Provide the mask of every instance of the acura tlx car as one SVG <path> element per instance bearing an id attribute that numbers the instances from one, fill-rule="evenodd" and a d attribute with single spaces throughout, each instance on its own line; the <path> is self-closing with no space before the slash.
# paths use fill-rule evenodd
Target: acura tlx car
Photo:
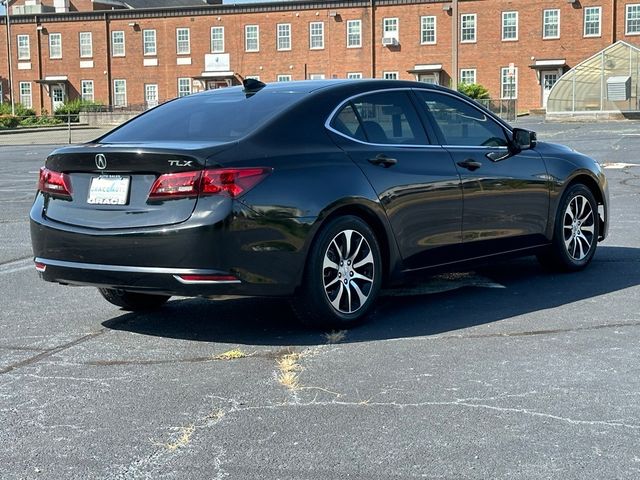
<path id="1" fill-rule="evenodd" d="M 460 262 L 487 260 L 499 255 L 536 255 L 545 266 L 572 272 L 586 267 L 607 231 L 608 190 L 606 178 L 596 161 L 566 147 L 537 141 L 534 132 L 512 127 L 470 99 L 448 89 L 414 82 L 377 80 L 313 81 L 267 84 L 247 79 L 242 86 L 210 91 L 174 100 L 148 111 L 90 143 L 58 149 L 49 155 L 40 173 L 38 192 L 30 214 L 35 265 L 44 280 L 63 284 L 96 286 L 106 300 L 127 310 L 157 309 L 173 295 L 186 296 L 244 295 L 289 297 L 300 320 L 311 325 L 349 326 L 367 316 L 382 285 L 396 285 L 413 272 L 460 268 Z"/>

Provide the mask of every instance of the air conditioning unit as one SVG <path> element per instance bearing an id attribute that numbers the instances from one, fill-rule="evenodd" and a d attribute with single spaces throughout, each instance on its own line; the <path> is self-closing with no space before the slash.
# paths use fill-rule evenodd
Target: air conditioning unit
<path id="1" fill-rule="evenodd" d="M 385 46 L 397 46 L 399 43 L 397 38 L 393 37 L 384 37 L 382 40 L 382 45 Z"/>

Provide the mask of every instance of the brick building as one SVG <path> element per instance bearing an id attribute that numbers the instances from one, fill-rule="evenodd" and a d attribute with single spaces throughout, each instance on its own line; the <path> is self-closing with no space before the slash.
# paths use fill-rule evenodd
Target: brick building
<path id="1" fill-rule="evenodd" d="M 639 46 L 640 41 L 640 0 L 463 0 L 455 1 L 429 0 L 298 1 L 223 5 L 219 1 L 187 0 L 171 3 L 172 7 L 147 8 L 162 2 L 146 0 L 48 0 L 25 0 L 40 6 L 27 13 L 24 0 L 9 3 L 20 14 L 9 17 L 14 100 L 49 112 L 67 98 L 85 98 L 118 107 L 150 105 L 184 94 L 238 83 L 242 78 L 255 77 L 265 82 L 314 78 L 389 78 L 412 79 L 452 86 L 457 82 L 479 83 L 488 88 L 493 98 L 517 98 L 520 111 L 545 107 L 548 90 L 565 71 L 620 39 Z M 0 75 L 3 101 L 9 101 L 9 67 L 6 17 L 0 21 Z"/>

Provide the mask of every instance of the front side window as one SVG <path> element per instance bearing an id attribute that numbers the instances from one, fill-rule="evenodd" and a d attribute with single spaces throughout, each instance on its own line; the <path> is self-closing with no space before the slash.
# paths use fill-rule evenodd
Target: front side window
<path id="1" fill-rule="evenodd" d="M 518 12 L 502 12 L 502 41 L 514 41 L 518 39 Z"/>
<path id="2" fill-rule="evenodd" d="M 190 54 L 190 32 L 189 28 L 178 28 L 176 31 L 176 37 L 177 45 L 176 43 L 177 50 L 177 54 Z"/>
<path id="3" fill-rule="evenodd" d="M 337 115 L 331 120 L 331 126 L 338 131 L 349 137 L 362 141 L 375 144 L 391 144 L 420 145 L 429 144 L 421 123 L 408 95 L 403 91 L 394 91 L 366 95 L 355 99 L 347 103 Z"/>
<path id="4" fill-rule="evenodd" d="M 626 21 L 626 25 L 625 30 L 626 34 L 640 34 L 640 4 L 630 4 L 626 6 L 626 13 L 625 17 Z"/>
<path id="5" fill-rule="evenodd" d="M 50 59 L 58 59 L 62 58 L 62 37 L 60 33 L 49 33 L 49 55 Z"/>
<path id="6" fill-rule="evenodd" d="M 157 41 L 156 30 L 151 29 L 149 30 L 143 30 L 143 55 L 157 55 Z"/>
<path id="7" fill-rule="evenodd" d="M 158 105 L 158 84 L 145 84 L 145 103 L 147 108 L 152 108 Z"/>
<path id="8" fill-rule="evenodd" d="M 584 7 L 584 37 L 599 37 L 601 34 L 601 7 Z"/>
<path id="9" fill-rule="evenodd" d="M 362 24 L 361 20 L 348 20 L 347 23 L 347 48 L 358 48 L 362 46 Z"/>
<path id="10" fill-rule="evenodd" d="M 124 31 L 113 31 L 111 36 L 111 40 L 112 56 L 116 57 L 120 57 L 125 56 L 125 35 Z"/>
<path id="11" fill-rule="evenodd" d="M 79 37 L 79 49 L 80 57 L 85 58 L 89 58 L 93 56 L 92 45 L 92 32 L 80 32 Z"/>
<path id="12" fill-rule="evenodd" d="M 548 10 L 543 10 L 543 39 L 556 39 L 560 37 L 560 10 L 556 9 L 552 9 Z"/>
<path id="13" fill-rule="evenodd" d="M 113 97 L 114 95 L 113 103 L 115 107 L 126 107 L 127 103 L 126 80 L 122 79 L 114 79 L 114 88 Z"/>
<path id="14" fill-rule="evenodd" d="M 191 78 L 179 78 L 178 81 L 178 97 L 183 97 L 191 94 Z"/>
<path id="15" fill-rule="evenodd" d="M 82 100 L 92 102 L 94 101 L 94 84 L 93 80 L 81 80 L 81 96 Z"/>
<path id="16" fill-rule="evenodd" d="M 30 44 L 28 35 L 17 35 L 18 60 L 30 60 Z"/>
<path id="17" fill-rule="evenodd" d="M 259 51 L 259 25 L 245 25 L 245 51 L 250 52 L 255 52 Z"/>
<path id="18" fill-rule="evenodd" d="M 422 16 L 421 19 L 421 44 L 436 44 L 436 16 Z"/>
<path id="19" fill-rule="evenodd" d="M 461 69 L 460 72 L 460 83 L 465 84 L 473 84 L 477 83 L 476 80 L 476 69 Z"/>
<path id="20" fill-rule="evenodd" d="M 222 53 L 225 51 L 224 32 L 224 27 L 222 26 L 211 27 L 211 53 Z"/>
<path id="21" fill-rule="evenodd" d="M 502 67 L 501 70 L 501 99 L 517 99 L 517 67 L 512 69 L 508 67 Z"/>
<path id="22" fill-rule="evenodd" d="M 32 93 L 31 82 L 19 82 L 20 96 L 20 102 L 24 107 L 28 108 L 32 108 Z"/>
<path id="23" fill-rule="evenodd" d="M 324 22 L 311 22 L 310 25 L 310 49 L 324 49 Z"/>
<path id="24" fill-rule="evenodd" d="M 461 31 L 461 42 L 471 43 L 476 42 L 477 36 L 476 28 L 477 14 L 462 14 L 461 17 L 461 21 L 460 25 Z"/>
<path id="25" fill-rule="evenodd" d="M 498 123 L 483 112 L 470 104 L 456 97 L 435 92 L 418 91 L 417 94 L 422 101 L 428 115 L 437 126 L 443 138 L 445 145 L 458 146 L 480 146 L 495 147 L 508 145 L 504 130 Z"/>
<path id="26" fill-rule="evenodd" d="M 282 51 L 291 50 L 291 24 L 277 24 L 277 49 Z"/>

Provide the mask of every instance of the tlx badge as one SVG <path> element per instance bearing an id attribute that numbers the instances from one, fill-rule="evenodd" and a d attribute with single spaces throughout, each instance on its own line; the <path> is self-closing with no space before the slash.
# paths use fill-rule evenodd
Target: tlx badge
<path id="1" fill-rule="evenodd" d="M 181 167 L 185 167 L 192 166 L 192 161 L 172 160 L 168 160 L 168 162 L 170 166 Z"/>

